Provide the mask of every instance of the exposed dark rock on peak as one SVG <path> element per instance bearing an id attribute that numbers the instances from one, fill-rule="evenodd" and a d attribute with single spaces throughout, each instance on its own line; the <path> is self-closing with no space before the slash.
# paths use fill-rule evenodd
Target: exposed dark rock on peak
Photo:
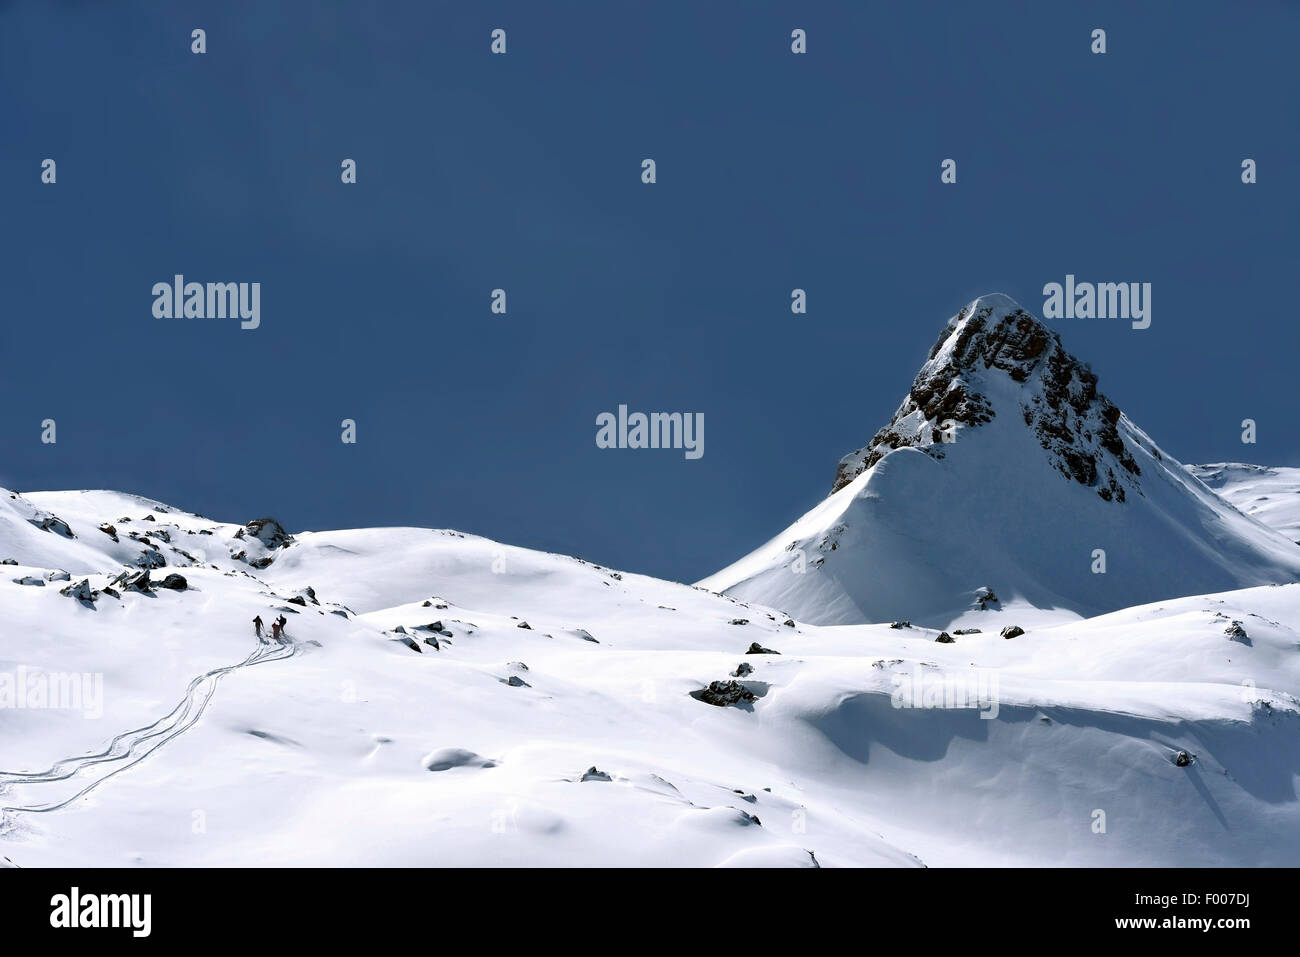
<path id="1" fill-rule="evenodd" d="M 1056 333 L 1003 295 L 989 295 L 972 302 L 948 322 L 891 421 L 866 446 L 844 457 L 839 463 L 831 492 L 845 487 L 894 449 L 913 446 L 937 458 L 944 457 L 943 445 L 957 440 L 959 428 L 974 428 L 992 421 L 997 413 L 990 392 L 996 377 L 1003 376 L 1013 384 L 1022 417 L 1061 475 L 1095 489 L 1103 500 L 1123 502 L 1141 472 L 1118 430 L 1121 411 L 1097 390 L 1097 378 L 1088 366 L 1065 352 Z"/>

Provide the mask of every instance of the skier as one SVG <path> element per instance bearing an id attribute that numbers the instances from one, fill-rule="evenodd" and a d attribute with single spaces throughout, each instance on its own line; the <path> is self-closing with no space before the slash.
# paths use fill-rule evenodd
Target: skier
<path id="1" fill-rule="evenodd" d="M 263 622 L 259 615 L 253 619 L 254 626 L 256 635 L 259 640 L 263 640 Z"/>
<path id="2" fill-rule="evenodd" d="M 287 626 L 287 618 L 282 614 L 277 618 L 277 623 L 279 624 L 281 633 L 285 633 L 284 632 Z"/>
<path id="3" fill-rule="evenodd" d="M 272 638 L 277 642 L 281 641 L 282 627 L 278 619 L 272 623 Z"/>

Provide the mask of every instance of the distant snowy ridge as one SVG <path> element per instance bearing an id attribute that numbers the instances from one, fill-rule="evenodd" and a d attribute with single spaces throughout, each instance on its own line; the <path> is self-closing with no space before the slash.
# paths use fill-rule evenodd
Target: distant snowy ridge
<path id="1" fill-rule="evenodd" d="M 1270 467 L 1240 463 L 1219 463 L 1204 465 L 1185 466 L 1192 474 L 1241 511 L 1291 539 L 1300 543 L 1300 468 Z"/>

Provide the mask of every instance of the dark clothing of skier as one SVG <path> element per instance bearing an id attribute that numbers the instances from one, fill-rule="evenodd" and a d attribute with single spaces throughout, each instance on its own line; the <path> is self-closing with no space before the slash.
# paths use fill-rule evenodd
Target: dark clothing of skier
<path id="1" fill-rule="evenodd" d="M 259 615 L 252 620 L 255 628 L 255 633 L 260 641 L 263 637 L 263 623 Z"/>
<path id="2" fill-rule="evenodd" d="M 281 641 L 282 627 L 278 620 L 272 623 L 272 636 L 275 641 Z"/>

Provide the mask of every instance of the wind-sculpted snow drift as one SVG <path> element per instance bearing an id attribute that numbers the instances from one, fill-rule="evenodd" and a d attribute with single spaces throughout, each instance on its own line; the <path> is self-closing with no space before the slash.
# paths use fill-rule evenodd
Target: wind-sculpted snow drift
<path id="1" fill-rule="evenodd" d="M 1156 599 L 1300 579 L 1300 547 L 1224 502 L 1158 446 L 1097 388 L 1097 375 L 1063 349 L 1058 335 L 1003 295 L 975 299 L 948 322 L 895 415 L 866 446 L 840 460 L 830 496 L 761 548 L 701 582 L 704 587 L 782 608 L 802 619 L 827 625 L 907 618 L 941 627 L 967 620 L 982 587 L 994 591 L 1002 609 L 1022 605 L 1092 615 Z"/>
<path id="2" fill-rule="evenodd" d="M 842 464 L 828 500 L 718 583 L 730 596 L 447 531 L 406 527 L 292 533 L 270 517 L 226 524 L 122 492 L 0 493 L 0 859 L 18 865 L 593 865 L 779 866 L 1072 864 L 1091 865 L 1287 865 L 1300 857 L 1300 584 L 1266 585 L 1294 577 L 1300 547 L 1239 512 L 1160 451 L 1100 394 L 1089 371 L 1062 352 L 1056 337 L 1004 299 L 986 297 L 954 319 L 892 423 Z M 1236 465 L 1194 469 L 1273 521 L 1291 521 L 1289 473 Z M 250 622 L 288 619 L 286 644 L 259 644 Z M 96 707 L 64 698 L 78 676 L 95 678 Z M 1095 548 L 1107 550 L 1107 574 L 1091 573 Z M 788 567 L 799 548 L 809 556 L 805 575 Z"/>

